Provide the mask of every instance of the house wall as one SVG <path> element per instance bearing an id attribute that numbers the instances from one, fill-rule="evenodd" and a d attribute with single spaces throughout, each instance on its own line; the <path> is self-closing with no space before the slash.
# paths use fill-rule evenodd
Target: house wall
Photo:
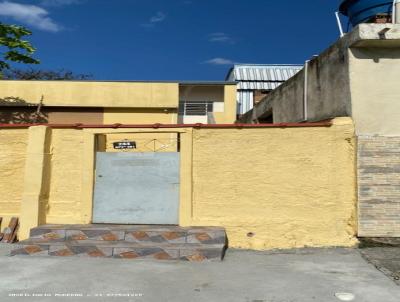
<path id="1" fill-rule="evenodd" d="M 177 109 L 175 108 L 156 109 L 148 108 L 104 108 L 104 124 L 113 124 L 117 123 L 124 124 L 152 124 L 156 123 L 169 124 L 173 124 L 177 123 Z"/>
<path id="2" fill-rule="evenodd" d="M 308 97 L 307 105 L 308 121 L 319 121 L 342 116 L 351 116 L 351 99 L 349 79 L 349 57 L 348 50 L 344 45 L 345 41 L 338 41 L 322 53 L 317 57 L 311 59 L 308 68 L 307 99 Z M 304 111 L 304 104 L 305 68 L 293 77 L 268 94 L 266 98 L 255 106 L 253 110 L 244 115 L 240 120 L 242 122 L 252 123 L 257 122 L 257 118 L 264 115 L 265 102 L 272 104 L 273 112 L 273 119 L 274 123 L 300 122 L 305 120 Z"/>
<path id="3" fill-rule="evenodd" d="M 230 124 L 235 122 L 236 118 L 237 111 L 236 96 L 237 92 L 236 87 L 235 85 L 227 85 L 225 86 L 224 87 L 224 111 L 222 112 L 214 112 L 214 117 L 217 124 Z"/>
<path id="4" fill-rule="evenodd" d="M 356 129 L 358 135 L 400 136 L 400 128 L 399 124 L 400 118 L 400 87 L 399 83 L 400 71 L 400 48 L 350 48 L 350 82 L 352 98 L 352 106 L 353 118 L 356 124 Z"/>
<path id="5" fill-rule="evenodd" d="M 358 161 L 359 235 L 365 237 L 400 236 L 400 164 L 397 159 L 400 153 L 400 86 L 398 82 L 400 74 L 400 26 L 396 24 L 360 24 L 310 63 L 308 93 L 309 100 L 308 105 L 309 120 L 322 120 L 332 116 L 353 116 L 357 137 Z M 304 88 L 304 70 L 275 90 L 251 112 L 245 115 L 241 121 L 254 122 L 272 106 L 274 122 L 300 121 L 302 116 Z"/>
<path id="6" fill-rule="evenodd" d="M 218 130 L 195 129 L 193 133 L 193 225 L 213 225 L 224 226 L 227 230 L 230 245 L 234 247 L 256 249 L 287 248 L 310 246 L 352 246 L 355 242 L 356 224 L 355 149 L 354 130 L 350 119 L 337 119 L 335 125 L 327 128 L 317 128 Z"/>
<path id="7" fill-rule="evenodd" d="M 399 217 L 400 209 L 400 136 L 358 136 L 358 175 L 359 197 L 359 236 L 364 237 L 400 237 L 400 221 Z"/>
<path id="8" fill-rule="evenodd" d="M 39 104 L 42 99 L 45 106 L 62 106 L 85 107 L 114 107 L 137 108 L 178 108 L 179 92 L 178 83 L 122 82 L 105 82 L 83 81 L 16 81 L 4 80 L 0 82 L 0 99 L 9 98 L 18 98 L 21 103 Z"/>
<path id="9" fill-rule="evenodd" d="M 13 129 L 11 130 L 0 130 L 0 212 L 0 217 L 3 217 L 2 229 L 8 224 L 11 217 L 20 215 L 21 203 L 24 181 L 24 174 L 28 136 L 28 129 Z"/>
<path id="10" fill-rule="evenodd" d="M 82 150 L 83 144 L 83 137 L 82 130 L 68 129 L 55 129 L 51 132 L 50 153 L 51 155 L 47 163 L 50 173 L 49 179 L 47 182 L 48 199 L 46 204 L 45 223 L 52 224 L 69 224 L 80 223 L 82 220 L 82 213 L 80 209 L 83 171 L 82 172 L 83 158 L 83 154 Z"/>
<path id="11" fill-rule="evenodd" d="M 32 148 L 42 143 L 50 148 L 35 148 L 35 164 L 26 163 L 25 167 L 30 167 L 29 175 L 37 175 L 34 183 L 24 186 L 22 208 L 29 209 L 20 213 L 22 239 L 28 235 L 29 228 L 42 223 L 90 223 L 92 213 L 95 151 L 100 149 L 95 137 L 106 136 L 105 147 L 109 152 L 113 141 L 125 138 L 139 140 L 153 137 L 163 140 L 179 135 L 181 156 L 180 221 L 181 226 L 222 226 L 226 228 L 230 247 L 258 249 L 285 248 L 308 246 L 350 246 L 356 243 L 356 205 L 354 128 L 351 119 L 336 119 L 332 126 L 320 127 L 279 128 L 207 129 L 200 128 L 142 129 L 69 129 L 47 128 L 42 126 L 29 128 L 33 138 L 22 135 L 15 138 L 17 144 L 22 148 L 28 139 Z M 8 148 L 9 142 L 3 138 L 0 142 L 1 148 Z M 21 180 L 22 169 L 15 171 L 16 182 Z M 5 186 L 0 190 L 1 195 L 8 194 L 9 187 Z M 14 130 L 1 129 L 11 138 Z M 0 216 L 7 214 L 7 208 L 0 208 Z M 9 185 L 5 172 L 1 171 L 4 182 Z M 12 190 L 15 201 L 21 192 Z M 42 192 L 39 199 L 34 192 Z M 37 212 L 31 210 L 37 204 Z"/>
<path id="12" fill-rule="evenodd" d="M 113 144 L 115 142 L 127 140 L 132 141 L 136 143 L 136 149 L 130 149 L 123 151 L 126 152 L 177 152 L 179 147 L 179 139 L 178 134 L 173 132 L 169 133 L 147 132 L 149 133 L 117 133 L 105 134 L 105 139 L 106 145 L 105 152 L 122 152 L 119 150 L 114 149 Z"/>
<path id="13" fill-rule="evenodd" d="M 178 114 L 179 98 L 191 101 L 214 101 L 214 123 L 233 123 L 236 118 L 236 97 L 233 92 L 237 90 L 235 84 L 219 85 L 205 85 L 201 84 L 183 85 L 179 88 L 179 83 L 115 82 L 67 81 L 16 81 L 2 80 L 0 84 L 0 104 L 1 108 L 0 123 L 57 123 L 112 124 L 116 123 L 125 124 L 152 124 L 156 123 L 171 124 L 178 123 Z M 41 109 L 42 115 L 40 119 L 35 116 L 36 110 L 42 101 Z"/>
<path id="14" fill-rule="evenodd" d="M 198 101 L 203 102 L 214 102 L 214 112 L 212 113 L 216 124 L 228 124 L 233 123 L 236 119 L 236 85 L 227 85 L 223 86 L 219 85 L 206 85 L 202 86 L 190 85 L 181 85 L 180 90 L 180 100 L 183 101 L 194 102 Z"/>
<path id="15" fill-rule="evenodd" d="M 358 160 L 359 208 L 359 236 L 366 237 L 400 237 L 400 123 L 400 86 L 398 82 L 400 74 L 400 47 L 389 48 L 373 47 L 357 47 L 350 49 L 350 69 L 353 115 L 358 136 Z"/>

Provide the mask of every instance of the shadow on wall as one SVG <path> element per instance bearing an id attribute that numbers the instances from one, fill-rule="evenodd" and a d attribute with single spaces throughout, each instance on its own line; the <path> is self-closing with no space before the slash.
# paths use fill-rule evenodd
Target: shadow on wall
<path id="1" fill-rule="evenodd" d="M 43 103 L 43 99 L 38 103 L 30 103 L 20 98 L 16 97 L 7 97 L 5 98 L 0 98 L 0 108 L 1 106 L 0 115 L 0 124 L 13 124 L 36 123 L 48 123 L 48 114 L 41 111 Z"/>

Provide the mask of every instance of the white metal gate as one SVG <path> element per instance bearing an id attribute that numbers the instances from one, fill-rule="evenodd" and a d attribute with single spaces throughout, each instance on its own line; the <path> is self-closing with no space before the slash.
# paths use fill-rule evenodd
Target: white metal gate
<path id="1" fill-rule="evenodd" d="M 96 177 L 94 197 L 93 223 L 138 224 L 179 224 L 179 218 L 179 152 L 145 153 L 103 152 L 97 152 L 96 167 Z"/>

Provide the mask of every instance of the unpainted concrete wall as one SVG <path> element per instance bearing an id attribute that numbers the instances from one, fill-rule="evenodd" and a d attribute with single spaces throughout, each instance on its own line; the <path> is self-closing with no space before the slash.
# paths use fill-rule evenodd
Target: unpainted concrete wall
<path id="1" fill-rule="evenodd" d="M 394 48 L 350 48 L 350 70 L 353 118 L 356 124 L 356 130 L 358 135 L 381 135 L 400 136 L 400 85 L 399 81 L 400 77 L 400 47 Z"/>
<path id="2" fill-rule="evenodd" d="M 333 45 L 317 57 L 312 59 L 309 63 L 308 72 L 308 90 L 307 94 L 308 100 L 307 120 L 311 121 L 319 121 L 335 117 L 346 116 L 351 116 L 351 100 L 349 78 L 349 59 L 348 50 L 343 46 L 343 42 L 340 41 Z M 304 121 L 304 88 L 305 70 L 303 70 L 274 90 L 260 103 L 254 107 L 253 111 L 246 114 L 241 120 L 243 122 L 257 122 L 257 117 L 264 115 L 264 103 L 270 103 L 273 108 L 273 123 L 298 122 Z"/>

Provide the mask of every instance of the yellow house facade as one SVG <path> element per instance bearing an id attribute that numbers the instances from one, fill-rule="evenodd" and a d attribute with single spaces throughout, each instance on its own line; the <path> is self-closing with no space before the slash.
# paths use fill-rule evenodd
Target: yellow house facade
<path id="1" fill-rule="evenodd" d="M 235 83 L 217 82 L 107 82 L 85 81 L 0 81 L 0 105 L 1 109 L 0 123 L 30 123 L 34 122 L 54 124 L 73 124 L 77 123 L 88 124 L 149 124 L 160 123 L 164 124 L 191 123 L 216 124 L 233 123 L 236 118 L 236 90 Z"/>
<path id="2" fill-rule="evenodd" d="M 93 222 L 96 205 L 95 195 L 98 178 L 97 166 L 99 153 L 118 152 L 124 155 L 128 152 L 137 152 L 141 154 L 154 154 L 158 152 L 176 152 L 180 158 L 179 171 L 179 214 L 177 223 L 181 226 L 220 226 L 226 229 L 230 247 L 257 249 L 288 248 L 310 246 L 351 246 L 357 243 L 357 208 L 355 166 L 355 145 L 354 126 L 350 118 L 339 118 L 328 123 L 278 126 L 270 125 L 248 126 L 244 125 L 175 126 L 121 126 L 117 127 L 63 126 L 45 126 L 3 125 L 0 131 L 0 161 L 2 168 L 0 172 L 0 214 L 7 223 L 10 218 L 16 216 L 20 218 L 20 239 L 28 238 L 30 228 L 45 224 L 87 224 Z M 136 141 L 139 150 L 121 151 L 113 149 L 113 142 L 122 140 Z M 159 150 L 142 147 L 142 142 L 150 138 L 157 142 L 180 141 L 177 145 L 170 144 Z M 157 191 L 155 186 L 150 186 L 149 192 Z"/>

